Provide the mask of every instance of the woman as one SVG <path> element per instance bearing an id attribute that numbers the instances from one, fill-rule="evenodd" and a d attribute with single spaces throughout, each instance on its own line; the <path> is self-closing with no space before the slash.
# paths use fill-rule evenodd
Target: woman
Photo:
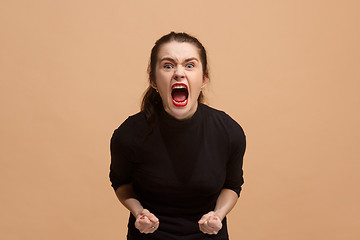
<path id="1" fill-rule="evenodd" d="M 185 240 L 216 239 L 221 240 L 228 239 L 226 216 L 237 202 L 243 182 L 242 165 L 245 148 L 245 136 L 241 127 L 225 113 L 214 109 L 201 103 L 203 98 L 202 89 L 209 81 L 206 52 L 202 44 L 195 38 L 185 33 L 171 33 L 158 40 L 152 50 L 148 69 L 149 77 L 149 86 L 143 98 L 141 112 L 128 118 L 114 133 L 111 140 L 111 155 L 110 180 L 119 200 L 131 213 L 129 218 L 127 239 L 141 240 L 145 239 L 168 240 L 178 239 Z"/>

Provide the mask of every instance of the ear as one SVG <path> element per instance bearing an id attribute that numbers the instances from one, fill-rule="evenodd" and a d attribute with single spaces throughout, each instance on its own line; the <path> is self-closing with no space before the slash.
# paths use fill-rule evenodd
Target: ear
<path id="1" fill-rule="evenodd" d="M 156 83 L 152 80 L 150 82 L 150 86 L 155 89 L 157 89 L 157 87 Z"/>
<path id="2" fill-rule="evenodd" d="M 206 73 L 203 77 L 203 81 L 202 88 L 205 87 L 205 86 L 209 81 L 208 75 Z"/>

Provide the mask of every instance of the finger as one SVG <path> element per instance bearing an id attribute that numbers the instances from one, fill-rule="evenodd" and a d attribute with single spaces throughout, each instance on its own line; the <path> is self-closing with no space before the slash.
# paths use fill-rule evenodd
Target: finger
<path id="1" fill-rule="evenodd" d="M 148 217 L 146 215 L 142 215 L 138 218 L 143 220 L 144 219 L 148 219 Z"/>
<path id="2" fill-rule="evenodd" d="M 208 225 L 213 228 L 216 228 L 220 226 L 221 224 L 222 226 L 220 219 L 216 216 L 212 216 L 208 221 Z"/>
<path id="3" fill-rule="evenodd" d="M 202 217 L 199 221 L 198 223 L 201 224 L 205 223 L 209 218 L 211 215 L 212 217 L 213 212 L 210 212 L 206 214 L 202 216 Z"/>
<path id="4" fill-rule="evenodd" d="M 206 231 L 211 232 L 216 231 L 216 232 L 220 230 L 222 228 L 218 225 L 216 226 L 208 226 L 206 229 Z"/>
<path id="5" fill-rule="evenodd" d="M 152 233 L 156 231 L 157 229 L 157 227 L 156 226 L 152 226 L 149 230 L 150 233 Z"/>
<path id="6" fill-rule="evenodd" d="M 203 232 L 204 232 L 208 233 L 209 231 L 210 230 L 211 230 L 208 225 L 208 221 L 206 220 L 201 224 L 199 224 L 199 225 Z"/>
<path id="7" fill-rule="evenodd" d="M 150 223 L 150 222 L 149 218 L 145 215 L 144 215 L 140 217 L 139 220 L 140 221 L 144 223 Z"/>
<path id="8" fill-rule="evenodd" d="M 151 222 L 155 223 L 159 221 L 159 219 L 153 214 L 149 212 L 149 213 L 146 214 L 146 218 L 147 216 Z"/>
<path id="9" fill-rule="evenodd" d="M 141 232 L 146 234 L 155 232 L 158 228 L 159 224 L 151 224 L 151 226 L 150 226 L 143 230 L 145 231 Z"/>
<path id="10" fill-rule="evenodd" d="M 208 222 L 210 221 L 205 221 L 204 224 L 200 225 L 200 229 L 203 233 L 210 234 L 217 234 L 220 229 L 222 228 L 222 225 L 218 218 L 218 220 L 217 222 L 213 221 L 213 223 Z"/>
<path id="11" fill-rule="evenodd" d="M 159 222 L 156 222 L 155 224 L 154 222 L 150 228 L 150 232 L 152 233 L 154 232 L 158 229 L 159 225 Z"/>
<path id="12" fill-rule="evenodd" d="M 211 234 L 216 234 L 219 232 L 217 230 L 206 228 L 200 228 L 201 232 L 204 232 L 202 233 L 213 235 Z"/>
<path id="13" fill-rule="evenodd" d="M 207 217 L 203 216 L 198 222 L 199 224 L 203 224 L 207 221 Z"/>
<path id="14" fill-rule="evenodd" d="M 201 232 L 206 233 L 207 233 L 207 229 L 203 226 L 205 225 L 199 225 L 199 228 Z"/>
<path id="15" fill-rule="evenodd" d="M 159 219 L 153 214 L 148 210 L 146 209 L 144 209 L 141 214 L 141 216 L 146 216 L 150 221 L 154 222 L 154 223 L 159 221 Z"/>
<path id="16" fill-rule="evenodd" d="M 140 218 L 136 220 L 135 225 L 136 228 L 139 229 L 140 232 L 145 232 L 148 227 L 149 229 L 152 225 L 151 221 L 145 216 L 141 216 Z"/>
<path id="17" fill-rule="evenodd" d="M 158 229 L 159 225 L 159 221 L 153 224 L 153 225 L 155 228 L 155 230 Z"/>
<path id="18" fill-rule="evenodd" d="M 146 209 L 144 209 L 142 213 L 139 215 L 138 216 L 135 222 L 135 227 L 142 233 L 146 233 L 144 234 L 151 233 L 152 233 L 157 230 L 157 229 L 159 225 L 159 220 L 156 216 Z"/>
<path id="19" fill-rule="evenodd" d="M 208 227 L 209 226 L 204 226 L 204 225 L 200 227 L 200 229 L 203 233 L 208 234 L 214 234 L 214 230 Z"/>

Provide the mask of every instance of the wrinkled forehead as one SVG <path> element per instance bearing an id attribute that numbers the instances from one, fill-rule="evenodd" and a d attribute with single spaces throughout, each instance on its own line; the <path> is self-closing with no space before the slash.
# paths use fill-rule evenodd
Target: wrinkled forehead
<path id="1" fill-rule="evenodd" d="M 159 51 L 157 55 L 157 61 L 159 61 L 164 58 L 171 58 L 180 62 L 186 59 L 195 58 L 199 60 L 200 62 L 199 50 L 197 46 L 192 43 L 184 42 L 171 41 L 162 45 L 159 49 Z"/>

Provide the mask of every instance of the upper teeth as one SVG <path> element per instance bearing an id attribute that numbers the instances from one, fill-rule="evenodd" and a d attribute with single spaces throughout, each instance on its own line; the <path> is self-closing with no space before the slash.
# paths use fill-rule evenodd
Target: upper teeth
<path id="1" fill-rule="evenodd" d="M 177 88 L 175 89 L 186 88 L 186 86 L 184 85 L 176 85 L 172 88 L 174 89 Z"/>

